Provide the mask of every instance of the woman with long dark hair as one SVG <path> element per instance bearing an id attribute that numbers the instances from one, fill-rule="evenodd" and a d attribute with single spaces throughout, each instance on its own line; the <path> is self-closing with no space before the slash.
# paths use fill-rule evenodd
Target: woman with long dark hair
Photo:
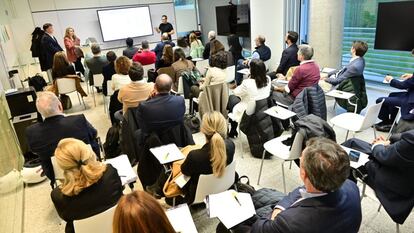
<path id="1" fill-rule="evenodd" d="M 234 64 L 237 64 L 237 61 L 240 59 L 244 59 L 244 57 L 242 55 L 242 51 L 243 49 L 240 43 L 239 38 L 239 37 L 233 34 L 232 34 L 228 36 L 227 40 L 229 48 L 229 50 L 232 54 L 234 60 Z"/>

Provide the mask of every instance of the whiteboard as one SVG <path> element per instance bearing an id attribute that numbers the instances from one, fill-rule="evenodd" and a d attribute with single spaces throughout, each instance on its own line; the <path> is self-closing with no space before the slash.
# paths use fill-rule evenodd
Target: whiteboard
<path id="1" fill-rule="evenodd" d="M 45 23 L 52 23 L 55 31 L 54 35 L 64 49 L 63 39 L 66 27 L 73 27 L 77 36 L 81 39 L 81 44 L 85 42 L 88 37 L 92 37 L 96 38 L 102 49 L 109 49 L 122 47 L 126 46 L 124 39 L 120 40 L 104 42 L 103 41 L 97 14 L 97 10 L 124 8 L 127 6 L 122 6 L 118 7 L 104 7 L 80 9 L 56 10 L 51 11 L 33 12 L 32 14 L 35 25 L 41 27 Z M 139 5 L 130 5 L 133 6 L 149 6 L 152 24 L 153 28 L 158 26 L 161 22 L 161 15 L 168 15 L 168 21 L 176 28 L 174 5 L 173 3 L 159 3 L 161 4 Z M 134 38 L 134 44 L 140 44 L 144 39 L 151 43 L 160 42 L 160 34 L 153 29 L 152 29 L 154 34 L 149 36 Z M 174 34 L 172 39 L 176 39 L 176 34 Z"/>

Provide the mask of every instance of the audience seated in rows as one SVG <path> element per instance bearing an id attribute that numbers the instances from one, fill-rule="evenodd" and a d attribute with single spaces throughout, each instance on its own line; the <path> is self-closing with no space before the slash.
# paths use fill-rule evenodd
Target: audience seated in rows
<path id="1" fill-rule="evenodd" d="M 111 80 L 113 75 L 116 74 L 115 67 L 115 61 L 117 58 L 116 54 L 112 51 L 108 51 L 106 54 L 106 57 L 109 62 L 110 63 L 103 67 L 102 73 L 104 77 L 103 86 L 102 84 L 103 89 L 103 93 L 106 97 L 107 93 L 107 82 Z"/>
<path id="2" fill-rule="evenodd" d="M 299 37 L 298 33 L 293 31 L 288 31 L 285 38 L 285 43 L 289 46 L 285 49 L 284 49 L 281 57 L 280 62 L 276 70 L 277 71 L 271 72 L 268 74 L 271 78 L 272 80 L 276 78 L 281 75 L 286 76 L 288 71 L 291 67 L 299 66 L 300 62 L 297 55 L 298 51 L 297 40 L 298 42 Z"/>
<path id="3" fill-rule="evenodd" d="M 295 70 L 293 75 L 291 79 L 288 84 L 282 87 L 278 86 L 274 88 L 275 92 L 273 92 L 273 98 L 275 101 L 283 104 L 289 106 L 294 102 L 295 98 L 304 88 L 312 86 L 319 83 L 320 77 L 320 70 L 318 65 L 312 59 L 314 52 L 312 47 L 308 45 L 299 45 L 298 50 L 297 56 L 299 61 L 301 62 L 299 67 Z"/>
<path id="4" fill-rule="evenodd" d="M 130 83 L 131 81 L 128 75 L 128 72 L 131 65 L 131 61 L 125 56 L 119 56 L 115 61 L 115 69 L 116 73 L 112 77 L 112 89 L 115 91 Z"/>
<path id="5" fill-rule="evenodd" d="M 391 126 L 398 112 L 397 107 L 400 107 L 401 115 L 401 119 L 408 121 L 414 121 L 414 113 L 411 113 L 411 110 L 414 109 L 414 83 L 413 74 L 405 74 L 401 76 L 401 81 L 395 79 L 391 76 L 387 75 L 385 78 L 385 81 L 389 82 L 391 87 L 398 88 L 396 89 L 407 90 L 400 92 L 394 92 L 390 93 L 388 97 L 382 97 L 377 99 L 376 102 L 378 103 L 384 100 L 378 118 L 382 120 L 382 122 L 376 125 L 376 129 L 380 131 L 384 131 L 388 132 L 391 128 Z M 411 53 L 414 57 L 414 48 Z"/>
<path id="6" fill-rule="evenodd" d="M 183 72 L 187 72 L 191 71 L 195 69 L 194 63 L 191 61 L 186 59 L 185 53 L 184 52 L 181 48 L 177 48 L 174 52 L 174 63 L 171 65 L 174 70 L 175 73 L 174 77 L 170 77 L 173 79 L 173 85 L 172 90 L 177 91 L 178 89 L 179 79 Z"/>
<path id="7" fill-rule="evenodd" d="M 157 70 L 164 67 L 170 67 L 174 61 L 174 57 L 173 48 L 172 46 L 167 44 L 168 45 L 165 45 L 163 49 L 161 58 L 160 59 L 156 61 L 155 66 L 156 70 Z"/>
<path id="8" fill-rule="evenodd" d="M 258 59 L 252 59 L 250 62 L 250 78 L 243 80 L 241 84 L 237 88 L 233 90 L 233 94 L 229 98 L 229 104 L 228 102 L 229 112 L 233 112 L 234 120 L 229 119 L 231 126 L 229 137 L 237 137 L 237 126 L 241 119 L 245 111 L 248 116 L 254 113 L 256 105 L 255 101 L 268 98 L 270 94 L 271 88 L 271 83 L 270 78 L 266 76 L 266 69 L 265 65 L 263 61 Z"/>
<path id="9" fill-rule="evenodd" d="M 237 61 L 244 58 L 242 55 L 242 51 L 243 49 L 240 43 L 239 38 L 239 37 L 233 34 L 232 34 L 227 37 L 227 41 L 229 48 L 229 52 L 231 52 L 233 60 L 233 65 L 238 63 L 237 62 Z"/>
<path id="10" fill-rule="evenodd" d="M 183 50 L 186 57 L 186 58 L 190 59 L 191 55 L 190 54 L 190 46 L 189 46 L 185 37 L 181 37 L 177 38 L 177 44 L 174 48 L 174 50 L 178 48 L 181 48 Z"/>
<path id="11" fill-rule="evenodd" d="M 189 37 L 190 43 L 190 55 L 193 59 L 196 58 L 203 58 L 204 49 L 205 49 L 202 43 L 197 37 L 195 33 L 190 33 Z"/>
<path id="12" fill-rule="evenodd" d="M 252 58 L 243 60 L 241 59 L 237 61 L 237 70 L 241 70 L 247 68 L 249 68 L 249 64 L 252 59 L 258 59 L 263 61 L 264 62 L 270 59 L 271 57 L 271 51 L 269 47 L 265 45 L 265 37 L 261 35 L 260 35 L 255 38 L 255 45 L 256 45 L 255 49 L 252 53 L 251 57 Z M 241 84 L 243 80 L 243 74 L 237 73 L 236 74 L 236 81 L 237 85 Z"/>
<path id="13" fill-rule="evenodd" d="M 132 59 L 134 55 L 138 52 L 138 49 L 135 45 L 134 47 L 134 42 L 132 38 L 128 37 L 126 40 L 126 42 L 127 48 L 123 50 L 123 56 L 125 56 L 129 58 L 130 59 Z"/>
<path id="14" fill-rule="evenodd" d="M 93 56 L 94 57 L 89 58 L 85 58 L 85 64 L 89 70 L 88 75 L 89 85 L 94 85 L 93 75 L 96 74 L 102 74 L 103 68 L 104 67 L 109 63 L 106 57 L 106 56 L 101 55 L 101 49 L 99 45 L 95 43 L 91 45 L 91 49 Z"/>
<path id="15" fill-rule="evenodd" d="M 149 97 L 152 90 L 153 90 L 154 84 L 152 83 L 148 83 L 143 80 L 144 71 L 142 65 L 139 63 L 134 62 L 130 68 L 128 72 L 131 83 L 124 86 L 120 89 L 118 95 L 118 99 L 123 105 L 123 113 L 125 114 L 128 108 L 137 107 L 139 103 L 145 100 Z"/>
<path id="16" fill-rule="evenodd" d="M 175 45 L 175 43 L 170 40 L 169 37 L 168 33 L 163 33 L 161 37 L 161 43 L 160 41 L 152 51 L 155 52 L 156 56 L 156 61 L 158 62 L 161 58 L 163 54 L 163 52 L 164 46 L 168 44 L 169 45 L 172 47 L 176 46 Z"/>
<path id="17" fill-rule="evenodd" d="M 63 171 L 64 179 L 61 185 L 53 189 L 51 193 L 51 198 L 59 216 L 66 221 L 65 233 L 74 233 L 73 221 L 90 217 L 105 211 L 111 207 L 115 206 L 122 194 L 123 188 L 117 170 L 109 164 L 105 164 L 97 161 L 94 153 L 83 141 L 72 138 L 65 138 L 60 141 L 55 151 L 55 155 L 57 164 Z"/>
<path id="18" fill-rule="evenodd" d="M 122 196 L 119 201 L 114 213 L 112 233 L 138 233 L 136 232 L 148 233 L 153 232 L 172 233 L 176 232 L 169 221 L 162 206 L 158 202 L 158 201 L 143 191 L 133 191 L 132 193 Z"/>
<path id="19" fill-rule="evenodd" d="M 222 52 L 226 53 L 227 61 L 227 67 L 229 66 L 233 66 L 234 64 L 234 60 L 231 52 L 229 51 L 225 51 L 225 47 L 224 46 L 219 40 L 215 39 L 211 41 L 210 42 L 210 50 L 209 65 L 212 66 L 211 61 L 212 56 L 220 52 Z"/>
<path id="20" fill-rule="evenodd" d="M 132 59 L 135 62 L 139 62 L 142 66 L 147 65 L 154 64 L 156 61 L 156 54 L 152 51 L 149 49 L 149 45 L 148 41 L 144 40 L 143 42 L 142 40 L 142 49 L 136 52 Z"/>
<path id="21" fill-rule="evenodd" d="M 209 31 L 208 34 L 208 41 L 205 45 L 205 47 L 203 53 L 203 58 L 205 59 L 209 59 L 210 55 L 210 45 L 211 47 L 210 43 L 211 41 L 216 39 L 216 32 L 214 31 Z"/>
<path id="22" fill-rule="evenodd" d="M 355 183 L 347 179 L 350 172 L 350 162 L 347 153 L 337 144 L 329 139 L 321 138 L 313 138 L 307 142 L 307 146 L 302 153 L 300 165 L 300 177 L 305 185 L 295 189 L 282 199 L 279 192 L 275 193 L 278 199 L 272 200 L 268 200 L 268 203 L 256 202 L 267 197 L 258 197 L 254 201 L 257 212 L 263 214 L 260 216 L 254 216 L 247 221 L 235 227 L 235 232 L 268 233 L 285 232 L 293 232 L 297 233 L 306 232 L 317 232 L 334 233 L 338 232 L 349 233 L 355 233 L 359 230 L 362 218 L 359 190 Z M 219 224 L 217 232 L 225 232 L 225 227 Z"/>
<path id="23" fill-rule="evenodd" d="M 376 195 L 387 212 L 396 223 L 403 224 L 411 212 L 414 206 L 414 159 L 413 155 L 414 145 L 414 129 L 401 134 L 392 141 L 386 140 L 382 137 L 375 139 L 371 144 L 355 138 L 347 141 L 342 145 L 358 150 L 369 155 L 369 161 L 363 166 L 357 169 L 356 175 L 361 178 L 364 182 L 374 190 Z"/>
<path id="24" fill-rule="evenodd" d="M 97 135 L 97 131 L 87 120 L 84 115 L 78 115 L 64 116 L 63 113 L 62 105 L 56 95 L 51 92 L 39 92 L 36 101 L 37 111 L 41 114 L 44 121 L 30 126 L 26 129 L 26 136 L 29 148 L 32 152 L 40 157 L 43 170 L 47 177 L 50 179 L 52 187 L 55 182 L 55 178 L 50 158 L 52 157 L 58 143 L 61 139 L 70 137 L 81 140 L 87 144 L 90 144 L 94 152 L 99 156 L 100 153 L 98 144 L 96 140 Z"/>
<path id="25" fill-rule="evenodd" d="M 335 71 L 328 73 L 328 77 L 323 78 L 326 82 L 331 84 L 335 86 L 341 83 L 347 79 L 362 76 L 364 71 L 365 65 L 365 60 L 363 57 L 368 49 L 368 44 L 363 41 L 354 41 L 351 48 L 351 54 L 352 58 L 350 60 L 349 64 L 342 68 L 339 72 Z"/>

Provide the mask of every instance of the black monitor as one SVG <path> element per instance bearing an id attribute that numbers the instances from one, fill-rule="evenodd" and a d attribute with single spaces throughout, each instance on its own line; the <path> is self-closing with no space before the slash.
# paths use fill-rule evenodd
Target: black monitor
<path id="1" fill-rule="evenodd" d="M 374 49 L 378 49 L 388 50 L 411 51 L 414 47 L 414 28 L 413 24 L 414 20 L 414 1 L 403 1 L 401 2 L 389 2 L 379 3 L 378 8 L 377 20 L 377 24 Z"/>
<path id="2" fill-rule="evenodd" d="M 247 4 L 237 5 L 233 5 L 221 6 L 216 6 L 216 15 L 217 33 L 218 35 L 227 36 L 231 34 L 234 34 L 241 37 L 250 37 L 250 22 L 249 7 Z"/>

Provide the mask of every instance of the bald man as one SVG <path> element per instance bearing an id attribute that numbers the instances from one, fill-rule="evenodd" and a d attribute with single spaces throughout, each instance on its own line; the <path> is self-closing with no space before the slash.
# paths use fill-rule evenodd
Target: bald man
<path id="1" fill-rule="evenodd" d="M 157 62 L 161 59 L 164 47 L 167 44 L 172 46 L 173 48 L 175 45 L 175 43 L 170 40 L 169 37 L 168 33 L 163 33 L 161 37 L 161 43 L 160 41 L 152 51 L 155 52 L 156 56 L 156 60 Z"/>
<path id="2" fill-rule="evenodd" d="M 152 132 L 161 132 L 169 128 L 183 123 L 183 119 L 185 111 L 185 105 L 184 98 L 180 96 L 171 95 L 170 92 L 173 83 L 171 77 L 166 74 L 162 74 L 157 77 L 153 90 L 149 99 L 143 102 L 141 102 L 137 109 L 137 116 L 141 133 L 143 139 Z"/>
<path id="3" fill-rule="evenodd" d="M 40 157 L 42 167 L 46 175 L 51 181 L 51 185 L 53 189 L 55 178 L 50 158 L 54 155 L 54 152 L 60 140 L 66 138 L 75 138 L 81 140 L 87 144 L 90 144 L 95 153 L 99 156 L 99 147 L 96 139 L 97 135 L 97 131 L 87 120 L 84 115 L 80 115 L 64 116 L 62 106 L 59 100 L 55 94 L 51 92 L 39 92 L 36 102 L 37 111 L 42 115 L 44 122 L 35 124 L 26 128 L 26 135 L 29 147 L 32 152 Z"/>

